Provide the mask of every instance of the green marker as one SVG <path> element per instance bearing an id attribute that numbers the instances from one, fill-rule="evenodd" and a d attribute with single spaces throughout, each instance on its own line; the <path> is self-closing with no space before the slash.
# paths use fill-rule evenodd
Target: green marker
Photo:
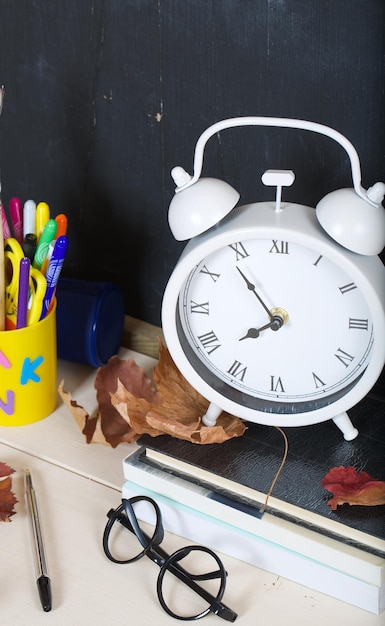
<path id="1" fill-rule="evenodd" d="M 54 238 L 56 234 L 57 228 L 57 222 L 53 219 L 49 219 L 46 224 L 39 240 L 33 261 L 33 267 L 36 269 L 41 270 L 41 268 L 48 251 L 49 245 Z"/>

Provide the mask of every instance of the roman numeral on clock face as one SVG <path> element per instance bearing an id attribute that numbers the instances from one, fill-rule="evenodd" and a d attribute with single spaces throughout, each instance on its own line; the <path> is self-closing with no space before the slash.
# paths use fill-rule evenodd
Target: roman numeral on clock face
<path id="1" fill-rule="evenodd" d="M 339 288 L 339 289 L 342 295 L 346 294 L 348 292 L 353 290 L 357 288 L 357 286 L 353 283 L 349 283 L 345 285 L 340 287 Z"/>
<path id="2" fill-rule="evenodd" d="M 206 350 L 209 355 L 217 349 L 221 347 L 221 343 L 220 345 L 218 338 L 212 330 L 208 332 L 199 336 L 198 337 L 198 338 L 202 345 Z"/>
<path id="3" fill-rule="evenodd" d="M 236 242 L 238 243 L 230 244 L 229 247 L 235 252 L 236 256 L 236 261 L 238 261 L 241 259 L 248 257 L 249 255 L 242 242 Z"/>
<path id="4" fill-rule="evenodd" d="M 313 372 L 312 371 L 313 381 L 314 379 L 315 388 L 317 389 L 322 386 L 325 386 L 325 383 Z"/>
<path id="5" fill-rule="evenodd" d="M 209 302 L 199 303 L 197 303 L 191 300 L 190 305 L 190 309 L 191 313 L 209 314 Z"/>
<path id="6" fill-rule="evenodd" d="M 349 329 L 355 329 L 368 330 L 368 319 L 350 318 L 349 319 Z"/>
<path id="7" fill-rule="evenodd" d="M 273 375 L 271 375 L 270 378 L 271 383 L 270 385 L 270 389 L 271 391 L 280 392 L 285 392 L 281 378 Z"/>
<path id="8" fill-rule="evenodd" d="M 351 355 L 346 352 L 340 348 L 338 348 L 336 353 L 335 354 L 336 358 L 347 368 L 354 359 L 354 356 Z"/>
<path id="9" fill-rule="evenodd" d="M 236 360 L 235 359 L 233 363 L 227 372 L 233 377 L 237 378 L 243 382 L 245 374 L 247 370 L 247 367 L 243 366 L 243 364 Z"/>
<path id="10" fill-rule="evenodd" d="M 219 274 L 209 271 L 206 265 L 204 265 L 200 271 L 200 273 L 208 275 L 213 281 L 214 282 L 215 282 L 219 279 L 220 275 L 221 274 Z"/>
<path id="11" fill-rule="evenodd" d="M 273 245 L 272 246 L 269 251 L 269 253 L 285 254 L 289 254 L 288 243 L 289 242 L 285 241 L 272 240 Z"/>

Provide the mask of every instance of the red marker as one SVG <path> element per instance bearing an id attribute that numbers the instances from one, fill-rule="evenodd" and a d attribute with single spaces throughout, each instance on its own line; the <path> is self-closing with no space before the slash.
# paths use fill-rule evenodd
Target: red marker
<path id="1" fill-rule="evenodd" d="M 23 240 L 23 211 L 22 204 L 20 199 L 16 197 L 10 199 L 9 208 L 13 231 L 15 239 L 21 244 Z"/>
<path id="2" fill-rule="evenodd" d="M 4 240 L 8 239 L 12 236 L 11 233 L 8 223 L 4 208 L 2 203 L 0 199 L 0 207 L 2 226 L 3 234 L 3 238 Z"/>

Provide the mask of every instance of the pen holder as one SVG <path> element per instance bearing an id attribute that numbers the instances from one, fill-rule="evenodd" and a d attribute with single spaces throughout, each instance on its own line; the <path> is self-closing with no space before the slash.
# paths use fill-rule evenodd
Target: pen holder
<path id="1" fill-rule="evenodd" d="M 56 301 L 51 311 L 42 321 L 21 329 L 4 331 L 0 331 L 0 426 L 19 426 L 29 424 L 40 420 L 48 416 L 56 408 L 57 398 L 57 367 L 56 344 Z"/>

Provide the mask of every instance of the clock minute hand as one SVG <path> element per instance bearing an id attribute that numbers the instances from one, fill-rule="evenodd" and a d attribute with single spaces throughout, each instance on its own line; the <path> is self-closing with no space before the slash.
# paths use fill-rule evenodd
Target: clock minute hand
<path id="1" fill-rule="evenodd" d="M 244 280 L 246 284 L 248 289 L 253 292 L 256 297 L 260 303 L 267 313 L 270 319 L 273 320 L 273 316 L 271 312 L 267 306 L 257 292 L 256 289 L 255 285 L 248 280 L 248 279 L 239 268 L 240 267 L 236 266 L 237 269 L 240 274 Z"/>

